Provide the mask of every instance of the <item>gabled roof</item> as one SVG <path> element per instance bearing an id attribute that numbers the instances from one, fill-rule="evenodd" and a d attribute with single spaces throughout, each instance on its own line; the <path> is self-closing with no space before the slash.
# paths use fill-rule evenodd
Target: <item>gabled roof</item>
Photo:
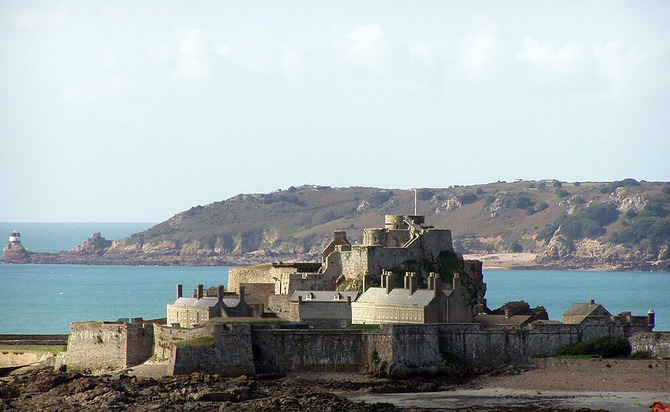
<path id="1" fill-rule="evenodd" d="M 349 296 L 352 302 L 355 301 L 358 296 L 358 291 L 317 291 L 297 290 L 291 295 L 290 302 L 298 302 L 300 296 L 303 302 L 342 302 L 346 303 Z"/>
<path id="2" fill-rule="evenodd" d="M 584 316 L 584 317 L 596 314 L 600 316 L 612 316 L 602 305 L 592 302 L 590 303 L 576 303 L 571 306 L 562 316 Z"/>
<path id="3" fill-rule="evenodd" d="M 436 296 L 434 291 L 426 289 L 418 289 L 412 295 L 408 289 L 400 288 L 395 288 L 387 294 L 385 288 L 377 287 L 371 287 L 356 300 L 356 304 L 381 305 L 404 306 L 415 306 L 424 307 L 431 303 Z M 447 296 L 453 291 L 437 291 Z"/>
<path id="4" fill-rule="evenodd" d="M 214 297 L 204 297 L 200 299 L 194 298 L 180 297 L 174 302 L 173 306 L 192 307 L 197 307 L 208 308 L 215 307 L 218 303 L 218 298 Z"/>

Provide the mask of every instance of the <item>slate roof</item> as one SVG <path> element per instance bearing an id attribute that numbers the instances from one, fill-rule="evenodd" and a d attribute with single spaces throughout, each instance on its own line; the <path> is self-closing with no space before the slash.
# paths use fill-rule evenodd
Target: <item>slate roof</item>
<path id="1" fill-rule="evenodd" d="M 200 299 L 184 297 L 180 297 L 174 302 L 173 306 L 192 307 L 197 307 L 208 308 L 215 307 L 218 302 L 218 298 L 214 297 L 204 297 Z"/>
<path id="2" fill-rule="evenodd" d="M 412 295 L 408 289 L 400 288 L 395 288 L 387 294 L 385 288 L 377 287 L 372 287 L 360 296 L 356 302 L 360 304 L 379 305 L 410 306 L 419 306 L 424 307 L 431 303 L 435 297 L 434 291 L 426 289 L 417 289 Z M 453 290 L 444 290 L 437 293 L 442 293 L 449 297 Z"/>
<path id="3" fill-rule="evenodd" d="M 575 303 L 562 315 L 567 316 L 588 316 L 598 311 L 603 311 L 608 316 L 612 316 L 602 305 L 595 303 Z"/>
<path id="4" fill-rule="evenodd" d="M 351 302 L 355 301 L 358 296 L 358 291 L 317 291 L 297 290 L 291 295 L 290 302 L 298 302 L 299 297 L 302 297 L 303 302 L 347 302 L 347 298 L 351 296 Z M 337 295 L 339 298 L 335 299 Z"/>

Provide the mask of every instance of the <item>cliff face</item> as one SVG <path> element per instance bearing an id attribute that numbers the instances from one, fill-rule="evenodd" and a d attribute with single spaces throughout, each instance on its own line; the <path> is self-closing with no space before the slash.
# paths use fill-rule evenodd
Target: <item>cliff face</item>
<path id="1" fill-rule="evenodd" d="M 421 188 L 416 191 L 417 209 L 432 226 L 452 229 L 455 251 L 464 254 L 498 254 L 523 252 L 537 257 L 527 268 L 587 269 L 670 270 L 670 183 L 639 182 L 631 179 L 607 183 L 543 181 L 524 181 L 444 188 Z M 266 194 L 242 194 L 223 201 L 191 208 L 144 232 L 106 244 L 86 245 L 50 258 L 121 264 L 214 265 L 263 263 L 272 260 L 318 260 L 321 252 L 332 238 L 334 230 L 345 229 L 351 243 L 362 243 L 362 229 L 382 226 L 384 214 L 413 213 L 415 191 L 368 188 L 334 188 L 322 186 L 303 186 Z"/>

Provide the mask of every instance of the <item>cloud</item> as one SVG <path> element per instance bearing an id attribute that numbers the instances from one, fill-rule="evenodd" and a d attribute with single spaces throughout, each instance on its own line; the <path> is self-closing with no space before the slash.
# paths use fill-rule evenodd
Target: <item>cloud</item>
<path id="1" fill-rule="evenodd" d="M 483 77 L 495 69 L 502 55 L 502 46 L 499 36 L 498 24 L 487 16 L 474 16 L 472 31 L 466 36 L 461 41 L 462 52 L 460 61 L 461 65 L 471 77 Z"/>
<path id="2" fill-rule="evenodd" d="M 389 58 L 389 54 L 384 29 L 378 24 L 368 24 L 370 25 L 358 27 L 352 31 L 336 38 L 335 43 L 340 55 L 346 63 L 354 67 L 363 68 L 369 70 L 378 70 L 384 68 L 387 64 Z"/>
<path id="3" fill-rule="evenodd" d="M 57 96 L 60 101 L 71 103 L 96 103 L 109 98 L 120 96 L 126 88 L 128 83 L 127 77 L 119 76 L 107 81 L 77 81 L 61 91 Z"/>
<path id="4" fill-rule="evenodd" d="M 21 29 L 30 31 L 39 30 L 51 30 L 60 29 L 68 25 L 68 24 L 72 19 L 72 14 L 67 10 L 45 11 L 35 11 L 27 9 L 19 11 L 15 11 L 11 13 L 10 20 L 13 25 Z"/>
<path id="5" fill-rule="evenodd" d="M 533 36 L 530 35 L 525 37 L 523 49 L 517 53 L 517 57 L 532 64 L 545 72 L 553 74 L 565 75 L 576 71 L 583 61 L 583 52 L 579 46 L 572 44 L 566 44 L 560 47 L 557 47 L 549 43 L 543 43 L 539 41 Z"/>
<path id="6" fill-rule="evenodd" d="M 435 61 L 435 57 L 430 47 L 422 43 L 416 43 L 409 46 L 410 63 L 425 66 L 430 66 L 434 65 Z"/>
<path id="7" fill-rule="evenodd" d="M 269 70 L 276 65 L 275 60 L 270 51 L 260 50 L 252 46 L 243 46 L 239 44 L 234 46 L 229 44 L 225 44 L 215 49 L 215 53 L 223 57 L 226 62 L 243 69 L 251 71 L 264 71 Z"/>
<path id="8" fill-rule="evenodd" d="M 635 79 L 635 75 L 639 65 L 643 64 L 647 60 L 643 54 L 637 49 L 624 50 L 622 46 L 616 42 L 609 42 L 605 44 L 595 47 L 594 52 L 595 57 L 598 63 L 598 75 L 604 78 L 609 84 L 609 92 L 614 96 L 620 96 L 628 91 L 630 83 Z"/>
<path id="9" fill-rule="evenodd" d="M 204 60 L 203 55 L 203 43 L 201 30 L 197 29 L 184 30 L 177 33 L 179 40 L 179 45 L 177 57 L 177 64 L 172 70 L 172 76 L 179 78 L 183 78 L 194 79 L 207 77 L 210 72 L 209 66 Z"/>

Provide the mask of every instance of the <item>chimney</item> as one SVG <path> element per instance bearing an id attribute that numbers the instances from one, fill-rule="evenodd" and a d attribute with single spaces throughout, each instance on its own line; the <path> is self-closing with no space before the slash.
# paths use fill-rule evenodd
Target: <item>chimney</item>
<path id="1" fill-rule="evenodd" d="M 410 276 L 410 272 L 406 272 L 404 278 L 404 284 L 403 288 L 406 289 L 410 289 L 409 280 Z"/>
<path id="2" fill-rule="evenodd" d="M 218 301 L 221 302 L 223 301 L 224 293 L 224 287 L 223 285 L 219 285 L 218 287 L 218 291 L 217 298 L 218 296 Z"/>
<path id="3" fill-rule="evenodd" d="M 508 319 L 510 317 L 509 308 L 505 308 L 504 311 L 505 318 Z"/>
<path id="4" fill-rule="evenodd" d="M 406 275 L 406 283 L 408 284 L 409 294 L 411 295 L 415 292 L 417 288 L 417 284 L 416 273 L 414 272 L 407 272 Z"/>
<path id="5" fill-rule="evenodd" d="M 182 284 L 178 284 L 177 287 L 177 298 L 181 298 L 183 295 L 183 288 Z"/>
<path id="6" fill-rule="evenodd" d="M 238 289 L 239 291 L 239 295 L 240 303 L 245 303 L 245 287 L 240 285 Z"/>
<path id="7" fill-rule="evenodd" d="M 197 289 L 196 298 L 198 299 L 202 299 L 203 297 L 203 286 L 202 284 L 198 284 Z"/>
<path id="8" fill-rule="evenodd" d="M 427 282 L 428 290 L 432 290 L 431 291 L 435 289 L 434 284 L 434 272 L 430 272 L 428 276 Z"/>
<path id="9" fill-rule="evenodd" d="M 393 290 L 394 286 L 394 276 L 393 272 L 389 271 L 387 271 L 385 277 L 386 275 L 386 293 L 388 294 Z"/>
<path id="10" fill-rule="evenodd" d="M 303 301 L 302 295 L 298 295 L 298 305 L 302 305 Z"/>
<path id="11" fill-rule="evenodd" d="M 460 274 L 457 272 L 455 272 L 453 276 L 453 280 L 452 287 L 453 291 L 460 290 L 461 283 L 460 282 Z"/>
<path id="12" fill-rule="evenodd" d="M 347 296 L 347 301 L 349 306 L 351 306 L 351 296 Z"/>
<path id="13" fill-rule="evenodd" d="M 595 300 L 593 299 L 591 299 L 589 303 L 590 306 L 593 306 L 595 304 Z"/>
<path id="14" fill-rule="evenodd" d="M 366 271 L 362 278 L 362 292 L 365 293 L 368 289 L 370 287 L 369 282 L 370 282 L 370 278 L 369 271 Z"/>

